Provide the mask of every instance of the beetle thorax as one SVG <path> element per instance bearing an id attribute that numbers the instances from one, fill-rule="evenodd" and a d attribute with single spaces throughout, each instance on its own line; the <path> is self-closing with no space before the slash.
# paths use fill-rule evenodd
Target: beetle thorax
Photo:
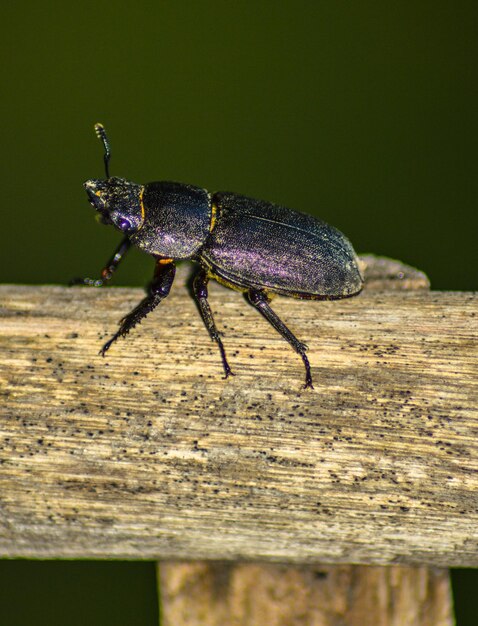
<path id="1" fill-rule="evenodd" d="M 204 244 L 209 234 L 212 213 L 210 194 L 202 188 L 175 182 L 163 182 L 146 183 L 142 197 L 142 203 L 144 214 L 144 221 L 142 229 L 131 237 L 131 241 L 137 246 L 149 254 L 175 259 L 192 258 Z"/>

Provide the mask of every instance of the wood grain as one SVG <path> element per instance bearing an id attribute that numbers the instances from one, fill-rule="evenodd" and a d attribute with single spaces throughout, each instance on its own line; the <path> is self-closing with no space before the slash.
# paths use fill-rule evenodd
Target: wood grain
<path id="1" fill-rule="evenodd" d="M 0 290 L 0 550 L 1 556 L 181 559 L 237 559 L 303 563 L 426 564 L 442 566 L 478 566 L 478 398 L 477 363 L 478 297 L 469 293 L 382 291 L 365 290 L 358 298 L 333 302 L 306 302 L 277 297 L 272 306 L 308 345 L 316 389 L 303 391 L 303 371 L 299 357 L 238 294 L 211 284 L 210 298 L 236 377 L 223 381 L 217 347 L 211 343 L 180 276 L 170 298 L 127 339 L 114 346 L 105 360 L 96 354 L 105 338 L 115 330 L 118 319 L 140 300 L 141 290 L 2 286 Z"/>

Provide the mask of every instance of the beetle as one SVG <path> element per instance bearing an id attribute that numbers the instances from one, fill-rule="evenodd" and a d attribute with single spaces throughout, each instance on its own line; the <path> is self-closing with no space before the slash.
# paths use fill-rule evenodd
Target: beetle
<path id="1" fill-rule="evenodd" d="M 99 287 L 108 282 L 132 245 L 152 255 L 156 260 L 154 276 L 147 296 L 122 320 L 116 333 L 105 343 L 100 352 L 103 357 L 118 337 L 124 337 L 169 294 L 175 275 L 175 261 L 185 259 L 195 262 L 200 266 L 193 280 L 193 293 L 203 320 L 211 338 L 218 345 L 226 378 L 233 374 L 208 301 L 208 281 L 212 278 L 222 284 L 245 293 L 250 303 L 258 310 L 301 357 L 305 368 L 305 387 L 313 388 L 310 364 L 306 354 L 307 345 L 299 341 L 268 304 L 274 293 L 301 299 L 324 300 L 340 299 L 356 295 L 362 290 L 363 280 L 357 256 L 350 242 L 340 231 L 317 218 L 279 205 L 229 192 L 212 193 L 194 185 L 164 181 L 140 184 L 109 175 L 110 145 L 104 126 L 98 123 L 94 129 L 104 148 L 105 180 L 89 179 L 84 184 L 90 204 L 97 210 L 101 223 L 114 226 L 125 235 L 102 271 L 100 279 L 74 279 L 74 283 Z"/>

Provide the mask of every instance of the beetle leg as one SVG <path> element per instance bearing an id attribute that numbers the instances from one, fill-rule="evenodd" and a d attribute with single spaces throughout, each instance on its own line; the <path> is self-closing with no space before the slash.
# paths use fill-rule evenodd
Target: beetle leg
<path id="1" fill-rule="evenodd" d="M 201 315 L 205 325 L 210 335 L 211 339 L 217 343 L 220 351 L 226 379 L 229 375 L 234 375 L 228 363 L 226 356 L 224 347 L 218 331 L 216 327 L 211 309 L 207 299 L 208 295 L 207 285 L 209 281 L 209 277 L 204 269 L 200 269 L 196 275 L 193 282 L 193 290 L 195 298 L 198 304 Z"/>
<path id="2" fill-rule="evenodd" d="M 254 289 L 250 289 L 247 294 L 249 301 L 269 322 L 293 348 L 302 358 L 306 372 L 306 379 L 304 388 L 313 388 L 310 365 L 309 361 L 306 354 L 307 346 L 298 340 L 295 336 L 287 327 L 272 309 L 269 305 L 267 295 L 262 291 Z"/>
<path id="3" fill-rule="evenodd" d="M 149 295 L 145 298 L 127 315 L 121 320 L 119 330 L 104 345 L 100 352 L 103 357 L 114 341 L 115 342 L 119 337 L 124 337 L 165 298 L 168 296 L 175 276 L 175 266 L 171 259 L 160 259 L 156 266 L 154 277 L 149 290 Z"/>
<path id="4" fill-rule="evenodd" d="M 103 286 L 108 281 L 111 279 L 120 262 L 124 257 L 131 246 L 131 242 L 128 237 L 125 237 L 115 251 L 113 255 L 102 270 L 101 275 L 99 279 L 85 278 L 75 278 L 70 281 L 70 285 L 80 284 L 97 287 Z"/>

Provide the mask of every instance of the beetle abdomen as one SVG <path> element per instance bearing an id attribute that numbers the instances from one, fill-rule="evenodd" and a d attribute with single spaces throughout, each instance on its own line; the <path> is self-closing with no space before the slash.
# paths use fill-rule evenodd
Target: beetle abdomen
<path id="1" fill-rule="evenodd" d="M 318 219 L 269 202 L 261 201 L 231 193 L 217 193 L 212 199 L 218 210 L 218 219 L 213 230 L 200 254 L 213 273 L 227 282 L 244 289 L 259 288 L 287 295 L 308 298 L 343 298 L 359 292 L 364 284 L 358 266 L 358 259 L 349 241 L 341 232 Z"/>

